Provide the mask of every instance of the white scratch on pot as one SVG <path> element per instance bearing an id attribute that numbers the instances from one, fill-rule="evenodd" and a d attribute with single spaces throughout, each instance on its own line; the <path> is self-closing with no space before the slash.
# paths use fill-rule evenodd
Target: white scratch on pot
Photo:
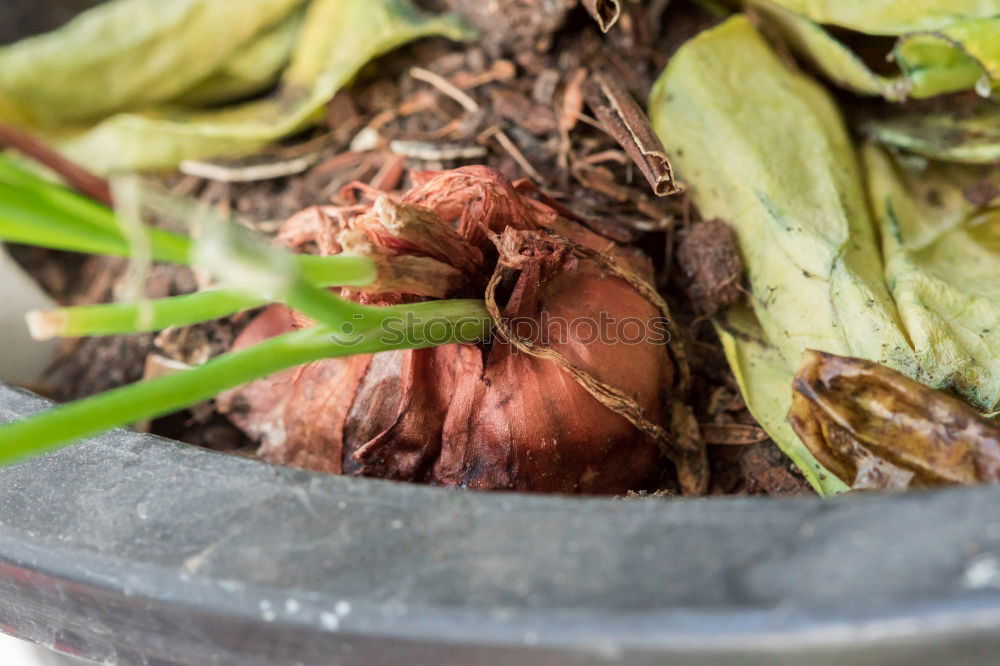
<path id="1" fill-rule="evenodd" d="M 136 514 L 140 520 L 144 521 L 148 519 L 148 515 L 149 505 L 148 501 L 144 500 L 139 502 L 136 506 Z"/>
<path id="2" fill-rule="evenodd" d="M 290 491 L 309 513 L 315 517 L 320 517 L 319 513 L 314 506 L 307 492 L 301 486 L 293 486 Z"/>
<path id="3" fill-rule="evenodd" d="M 223 590 L 230 593 L 234 593 L 245 589 L 245 585 L 237 581 L 226 580 L 218 581 L 218 586 Z"/>
<path id="4" fill-rule="evenodd" d="M 216 549 L 236 536 L 241 530 L 240 526 L 236 528 L 216 541 L 206 546 L 201 550 L 187 557 L 184 561 L 182 569 L 184 573 L 195 574 L 205 564 Z"/>
<path id="5" fill-rule="evenodd" d="M 408 610 L 408 605 L 398 600 L 388 600 L 383 607 L 383 611 L 386 615 L 400 617 L 406 614 Z"/>
<path id="6" fill-rule="evenodd" d="M 390 529 L 398 530 L 402 528 L 404 524 L 402 520 L 398 519 L 393 519 L 390 523 Z"/>
<path id="7" fill-rule="evenodd" d="M 610 661 L 621 661 L 623 657 L 623 651 L 620 645 L 610 640 L 599 640 L 594 646 L 595 651 L 604 659 Z"/>
<path id="8" fill-rule="evenodd" d="M 1000 562 L 995 556 L 984 556 L 972 561 L 966 568 L 964 574 L 962 583 L 964 588 L 971 589 L 982 589 L 991 588 L 1000 589 Z"/>
<path id="9" fill-rule="evenodd" d="M 507 608 L 498 608 L 491 611 L 492 618 L 496 621 L 501 622 L 506 622 L 510 620 L 512 616 L 511 610 Z"/>
<path id="10" fill-rule="evenodd" d="M 339 619 L 337 614 L 326 611 L 320 612 L 319 618 L 322 626 L 329 631 L 334 631 L 338 629 L 339 625 Z"/>

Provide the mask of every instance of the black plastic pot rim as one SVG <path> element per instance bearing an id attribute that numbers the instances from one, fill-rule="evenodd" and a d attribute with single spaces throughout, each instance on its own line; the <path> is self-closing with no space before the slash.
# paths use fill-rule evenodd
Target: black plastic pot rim
<path id="1" fill-rule="evenodd" d="M 212 452 L 128 430 L 119 430 L 0 471 L 0 623 L 7 632 L 99 661 L 163 663 L 483 663 L 659 662 L 670 656 L 694 664 L 768 660 L 781 663 L 906 660 L 909 664 L 972 659 L 1000 649 L 1000 496 L 996 488 L 965 488 L 904 494 L 802 499 L 711 498 L 692 500 L 582 498 L 460 491 L 310 473 Z M 0 386 L 0 421 L 42 410 L 48 403 L 26 392 Z"/>

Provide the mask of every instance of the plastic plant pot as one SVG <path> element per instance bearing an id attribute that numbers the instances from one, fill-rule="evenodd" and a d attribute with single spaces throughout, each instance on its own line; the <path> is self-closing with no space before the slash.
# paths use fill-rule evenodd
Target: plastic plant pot
<path id="1" fill-rule="evenodd" d="M 0 471 L 0 624 L 5 632 L 89 659 L 116 663 L 213 664 L 667 663 L 982 663 L 1000 650 L 1000 489 L 987 487 L 822 499 L 715 498 L 687 500 L 581 498 L 463 491 L 311 473 L 217 453 L 133 431 L 118 430 Z M 0 421 L 43 410 L 47 402 L 22 390 L 0 386 Z"/>
<path id="2" fill-rule="evenodd" d="M 0 471 L 0 631 L 99 662 L 158 664 L 546 664 L 630 663 L 929 664 L 989 663 L 1000 648 L 1000 489 L 983 487 L 890 495 L 858 495 L 831 500 L 720 498 L 685 500 L 583 498 L 461 491 L 311 473 L 208 451 L 134 431 L 118 430 Z M 7 1 L 0 6 L 0 43 L 54 26 L 96 0 Z M 0 385 L 0 422 L 43 410 L 49 404 L 28 392 Z"/>

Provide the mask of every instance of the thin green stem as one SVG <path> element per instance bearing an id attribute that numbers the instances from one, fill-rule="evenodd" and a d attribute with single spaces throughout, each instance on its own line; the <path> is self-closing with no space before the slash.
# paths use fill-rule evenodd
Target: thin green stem
<path id="1" fill-rule="evenodd" d="M 95 305 L 68 307 L 28 313 L 27 320 L 32 336 L 39 341 L 58 337 L 76 337 L 135 333 L 160 330 L 173 326 L 186 326 L 227 316 L 242 310 L 257 307 L 266 303 L 266 299 L 236 290 L 218 289 L 159 299 L 154 299 L 141 303 Z"/>
<path id="2" fill-rule="evenodd" d="M 0 158 L 0 240 L 15 242 L 70 251 L 118 256 L 130 256 L 131 248 L 119 227 L 113 211 L 76 193 L 24 171 Z M 362 286 L 372 283 L 377 275 L 374 263 L 369 258 L 343 255 L 328 257 L 295 255 L 305 278 L 321 286 Z M 159 228 L 148 228 L 154 260 L 191 265 L 192 239 Z"/>
<path id="3" fill-rule="evenodd" d="M 377 277 L 376 264 L 368 257 L 348 255 L 322 256 L 300 254 L 295 255 L 303 278 L 319 286 L 364 286 L 373 283 Z"/>
<path id="4" fill-rule="evenodd" d="M 113 229 L 117 226 L 113 215 L 108 207 L 60 184 L 49 181 L 14 164 L 0 155 L 0 182 L 17 188 L 51 205 L 95 226 Z"/>
<path id="5" fill-rule="evenodd" d="M 268 298 L 236 289 L 215 289 L 196 293 L 150 300 L 139 303 L 104 304 L 68 307 L 29 312 L 26 318 L 32 337 L 39 341 L 58 337 L 78 337 L 138 333 L 161 330 L 173 326 L 187 326 L 231 315 L 239 311 L 260 306 L 269 302 Z M 359 320 L 379 324 L 385 308 L 360 306 L 352 302 L 340 299 L 324 289 L 302 282 L 295 291 L 299 298 L 286 299 L 294 307 L 322 322 L 336 326 Z M 337 278 L 329 266 L 324 266 L 326 279 Z M 359 276 L 364 265 L 356 269 Z"/>
<path id="6" fill-rule="evenodd" d="M 24 420 L 0 427 L 0 464 L 11 462 L 114 427 L 162 415 L 205 400 L 223 391 L 284 369 L 319 359 L 398 349 L 427 347 L 440 344 L 473 342 L 486 336 L 492 323 L 482 301 L 440 301 L 411 305 L 387 307 L 379 328 L 356 332 L 348 340 L 343 332 L 322 325 L 276 337 L 246 349 L 221 355 L 200 366 L 155 379 L 137 383 L 52 409 Z"/>
<path id="7" fill-rule="evenodd" d="M 319 323 L 338 328 L 348 323 L 355 327 L 360 324 L 369 327 L 378 326 L 381 317 L 387 308 L 372 306 L 366 306 L 340 298 L 326 289 L 314 286 L 303 279 L 297 279 L 279 299 L 292 308 L 314 319 Z"/>
<path id="8" fill-rule="evenodd" d="M 128 256 L 131 248 L 120 230 L 111 211 L 96 204 L 86 212 L 82 209 L 55 203 L 31 190 L 0 183 L 0 239 L 58 249 L 89 253 Z M 160 229 L 149 228 L 153 259 L 186 264 L 191 251 L 191 242 L 189 238 Z M 83 198 L 67 192 L 73 198 Z"/>

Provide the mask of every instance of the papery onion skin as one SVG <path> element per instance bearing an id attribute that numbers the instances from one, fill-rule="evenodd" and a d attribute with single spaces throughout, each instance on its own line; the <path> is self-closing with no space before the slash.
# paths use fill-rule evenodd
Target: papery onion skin
<path id="1" fill-rule="evenodd" d="M 469 488 L 601 494 L 653 487 L 666 469 L 657 443 L 593 396 L 557 364 L 516 351 L 508 342 L 495 338 L 488 345 L 458 345 L 325 360 L 254 383 L 221 397 L 220 406 L 236 424 L 261 441 L 261 455 L 271 461 L 327 471 Z M 502 175 L 482 166 L 433 174 L 417 174 L 418 186 L 402 197 L 402 204 L 425 206 L 454 227 L 469 245 L 484 256 L 495 256 L 489 237 L 509 227 L 533 233 L 543 227 L 575 242 L 603 253 L 647 280 L 652 272 L 648 259 L 557 215 L 550 207 L 518 194 Z M 657 321 L 661 313 L 628 282 L 588 259 L 568 259 L 543 252 L 524 258 L 522 270 L 510 286 L 503 315 L 541 324 L 543 316 L 566 320 Z M 669 420 L 667 406 L 675 381 L 675 367 L 665 341 L 644 339 L 633 344 L 604 340 L 585 340 L 582 326 L 577 335 L 548 342 L 571 362 L 636 398 L 648 420 L 665 425 Z M 237 347 L 303 324 L 288 312 L 274 305 L 242 332 Z M 468 275 L 471 282 L 489 275 Z"/>

